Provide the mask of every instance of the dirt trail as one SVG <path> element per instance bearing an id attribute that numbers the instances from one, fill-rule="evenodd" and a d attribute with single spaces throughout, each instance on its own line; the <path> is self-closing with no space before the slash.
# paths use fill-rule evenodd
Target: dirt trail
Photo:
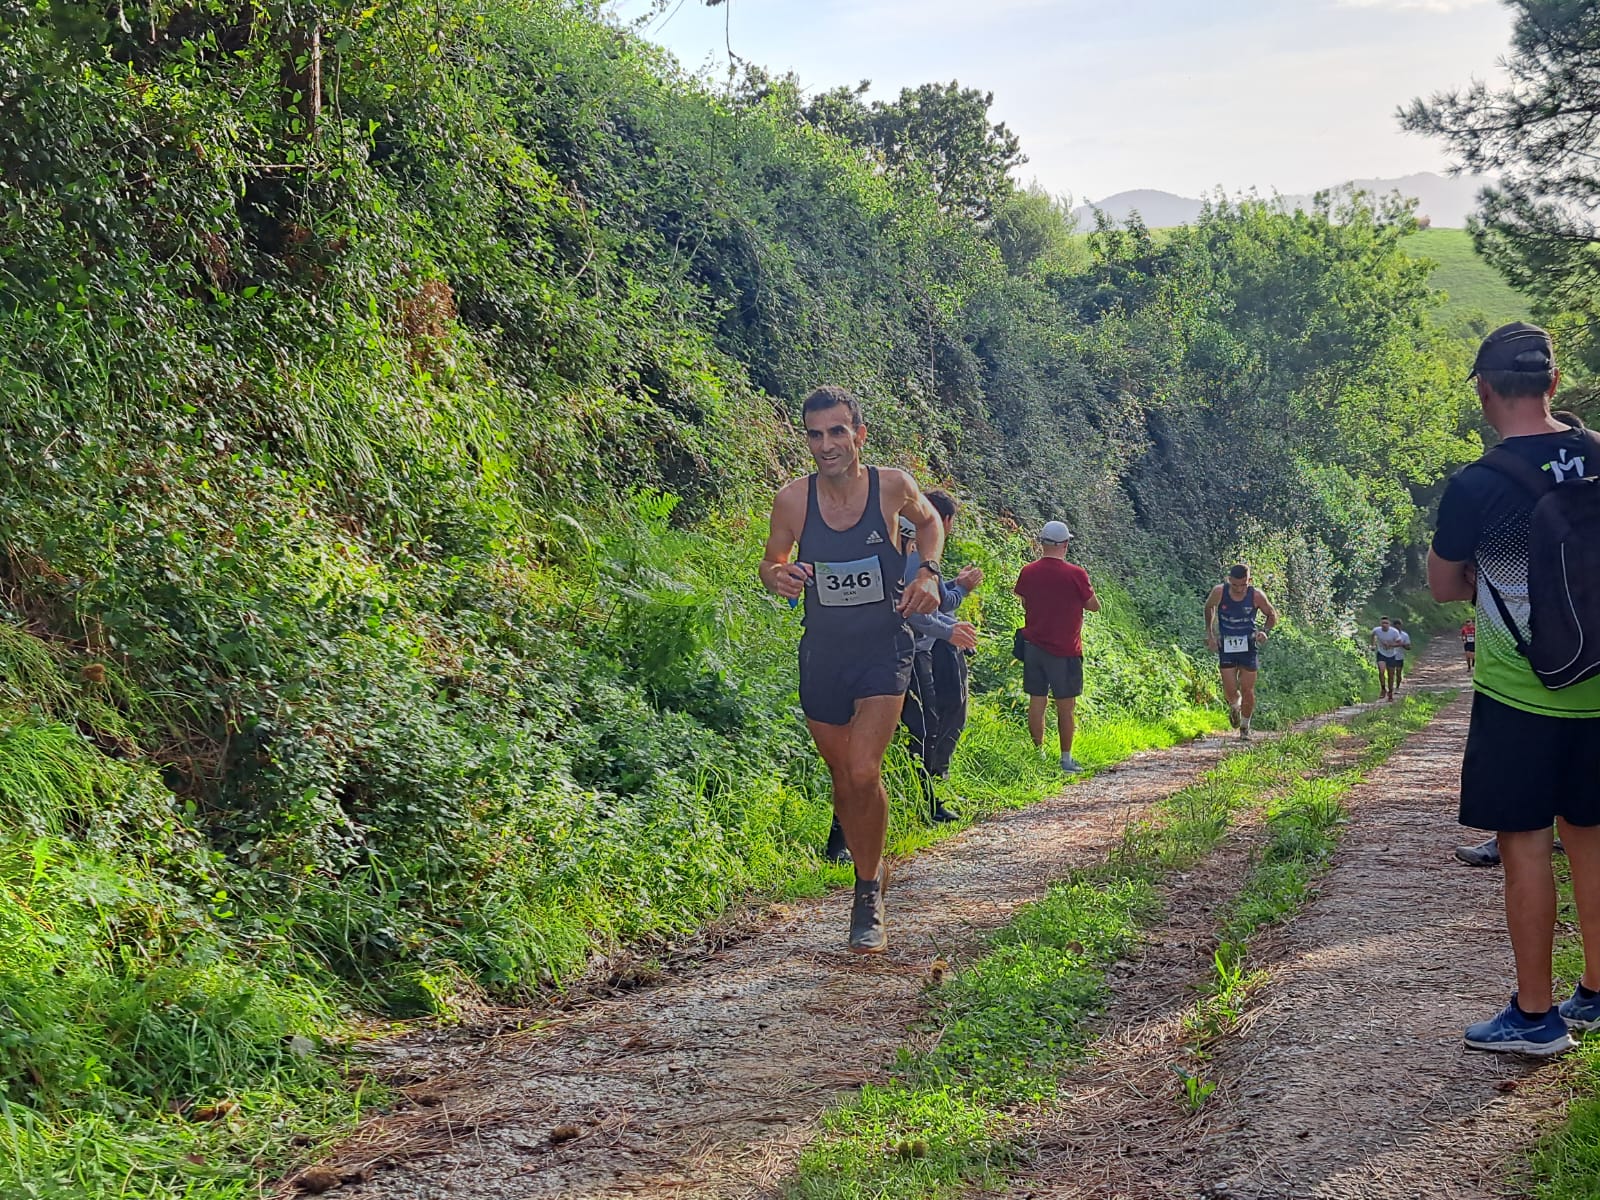
<path id="1" fill-rule="evenodd" d="M 1007 1193 L 1012 1199 L 1234 1197 L 1240 1200 L 1469 1198 L 1521 1195 L 1505 1178 L 1511 1161 L 1551 1125 L 1563 1066 L 1464 1050 L 1461 1028 L 1505 1005 L 1513 965 L 1502 921 L 1500 871 L 1465 867 L 1452 859 L 1452 845 L 1471 836 L 1454 824 L 1455 788 L 1470 701 L 1466 693 L 1411 739 L 1345 799 L 1352 817 L 1334 867 L 1300 917 L 1260 947 L 1252 962 L 1271 971 L 1240 1032 L 1219 1044 L 1215 1060 L 1197 1066 L 1185 1059 L 1179 1021 L 1205 964 L 1200 956 L 1161 981 L 1135 968 L 1120 999 L 1095 1057 L 1068 1081 L 1074 1099 L 1037 1119 L 1034 1165 Z M 1179 1101 L 1174 1063 L 1199 1071 L 1220 1085 L 1199 1114 L 1188 1117 Z M 1440 682 L 1465 685 L 1464 669 L 1437 660 L 1429 673 Z M 1176 918 L 1193 926 L 1193 910 Z"/>
<path id="2" fill-rule="evenodd" d="M 367 1130 L 338 1161 L 347 1170 L 374 1168 L 370 1182 L 340 1192 L 364 1200 L 418 1200 L 627 1196 L 748 1195 L 785 1176 L 824 1106 L 863 1083 L 885 1079 L 897 1047 L 915 1039 L 909 1026 L 922 1014 L 930 962 L 971 954 L 984 937 L 1067 872 L 1102 856 L 1134 814 L 1192 780 L 1233 746 L 1232 738 L 1211 738 L 1165 751 L 1144 753 L 1045 802 L 985 821 L 898 866 L 888 901 L 891 952 L 878 960 L 846 954 L 847 893 L 781 907 L 757 933 L 660 985 L 560 1014 L 537 1030 L 470 1044 L 459 1041 L 394 1047 L 395 1065 L 420 1080 L 409 1092 L 427 1107 Z"/>

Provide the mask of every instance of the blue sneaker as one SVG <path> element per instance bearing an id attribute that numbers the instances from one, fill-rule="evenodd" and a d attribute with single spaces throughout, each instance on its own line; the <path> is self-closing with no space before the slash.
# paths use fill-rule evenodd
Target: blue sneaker
<path id="1" fill-rule="evenodd" d="M 1061 754 L 1060 761 L 1060 767 L 1062 771 L 1068 774 L 1076 774 L 1083 773 L 1085 769 L 1070 753 Z"/>
<path id="2" fill-rule="evenodd" d="M 1560 1005 L 1558 1011 L 1561 1018 L 1568 1028 L 1580 1031 L 1588 1031 L 1600 1026 L 1600 993 L 1585 1000 L 1575 987 L 1574 995 Z"/>
<path id="3" fill-rule="evenodd" d="M 1468 1026 L 1465 1031 L 1465 1042 L 1468 1047 L 1481 1050 L 1543 1056 L 1558 1054 L 1574 1046 L 1566 1025 L 1558 1010 L 1554 1009 L 1539 1017 L 1530 1017 L 1519 1010 L 1514 993 L 1511 1003 L 1494 1018 Z"/>

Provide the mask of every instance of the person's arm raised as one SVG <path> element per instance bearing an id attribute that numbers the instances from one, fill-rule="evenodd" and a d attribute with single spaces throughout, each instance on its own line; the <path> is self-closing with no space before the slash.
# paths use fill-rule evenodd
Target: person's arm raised
<path id="1" fill-rule="evenodd" d="M 1278 614 L 1269 600 L 1258 590 L 1256 594 L 1257 605 L 1263 613 L 1266 619 L 1264 627 L 1257 631 L 1256 638 L 1258 644 L 1265 643 L 1267 632 L 1274 628 L 1278 621 Z"/>
<path id="2" fill-rule="evenodd" d="M 899 515 L 904 514 L 916 526 L 916 543 L 924 561 L 916 579 L 904 588 L 899 609 L 902 615 L 935 612 L 939 610 L 943 598 L 939 573 L 931 565 L 937 563 L 944 547 L 944 533 L 943 522 L 912 477 L 907 472 L 896 470 L 881 470 L 880 487 L 890 487 L 887 519 L 891 527 Z"/>
<path id="3" fill-rule="evenodd" d="M 776 496 L 769 524 L 769 533 L 758 571 L 759 578 L 768 591 L 784 599 L 795 601 L 801 597 L 812 570 L 810 564 L 790 562 L 790 557 L 798 541 L 804 514 L 806 481 L 802 479 L 785 486 Z"/>

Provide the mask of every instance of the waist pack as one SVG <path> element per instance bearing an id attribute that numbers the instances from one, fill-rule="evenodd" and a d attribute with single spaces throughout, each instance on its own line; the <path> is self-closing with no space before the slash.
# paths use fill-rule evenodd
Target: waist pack
<path id="1" fill-rule="evenodd" d="M 1515 481 L 1535 498 L 1528 543 L 1529 635 L 1525 640 L 1501 595 L 1487 579 L 1483 580 L 1518 649 L 1545 687 L 1552 690 L 1566 688 L 1600 674 L 1600 477 L 1574 478 L 1560 482 L 1502 445 L 1485 454 L 1480 463 Z M 1591 469 L 1600 470 L 1600 437 L 1578 424 L 1587 454 L 1595 456 Z"/>
<path id="2" fill-rule="evenodd" d="M 1012 656 L 1018 661 L 1024 661 L 1025 655 L 1025 648 L 1027 643 L 1021 628 L 1015 630 L 1012 649 Z"/>

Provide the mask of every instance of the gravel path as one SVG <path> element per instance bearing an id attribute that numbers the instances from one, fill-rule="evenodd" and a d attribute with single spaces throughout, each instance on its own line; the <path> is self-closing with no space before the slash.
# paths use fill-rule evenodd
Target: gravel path
<path id="1" fill-rule="evenodd" d="M 1478 838 L 1454 824 L 1455 793 L 1471 695 L 1465 693 L 1346 797 L 1352 818 L 1333 869 L 1300 917 L 1261 945 L 1251 962 L 1271 972 L 1241 1031 L 1219 1046 L 1216 1059 L 1197 1067 L 1185 1060 L 1178 1018 L 1194 996 L 1171 980 L 1108 1033 L 1097 1058 L 1074 1077 L 1075 1099 L 1036 1120 L 1037 1150 L 1032 1169 L 1006 1193 L 1012 1198 L 1183 1198 L 1398 1200 L 1516 1196 L 1525 1193 L 1505 1181 L 1517 1157 L 1558 1118 L 1563 1065 L 1467 1051 L 1460 1042 L 1462 1025 L 1498 1011 L 1508 995 L 1513 965 L 1501 913 L 1501 872 L 1464 867 L 1452 858 L 1453 845 Z M 1220 1084 L 1198 1115 L 1188 1116 L 1180 1102 L 1173 1064 L 1185 1064 Z M 1451 659 L 1435 659 L 1428 673 L 1434 682 L 1466 685 L 1464 671 Z"/>
<path id="2" fill-rule="evenodd" d="M 897 866 L 888 904 L 891 952 L 880 959 L 859 959 L 844 952 L 848 893 L 771 909 L 757 932 L 660 984 L 553 1016 L 535 1030 L 476 1041 L 458 1036 L 391 1046 L 391 1069 L 409 1074 L 416 1108 L 365 1128 L 332 1163 L 333 1169 L 369 1178 L 338 1193 L 364 1200 L 526 1200 L 636 1195 L 733 1197 L 761 1193 L 786 1175 L 824 1107 L 867 1082 L 884 1080 L 897 1048 L 916 1039 L 931 963 L 974 953 L 984 936 L 1073 868 L 1099 859 L 1139 811 L 1192 780 L 1235 744 L 1214 738 L 1134 758 L 1047 801 L 987 820 Z"/>

